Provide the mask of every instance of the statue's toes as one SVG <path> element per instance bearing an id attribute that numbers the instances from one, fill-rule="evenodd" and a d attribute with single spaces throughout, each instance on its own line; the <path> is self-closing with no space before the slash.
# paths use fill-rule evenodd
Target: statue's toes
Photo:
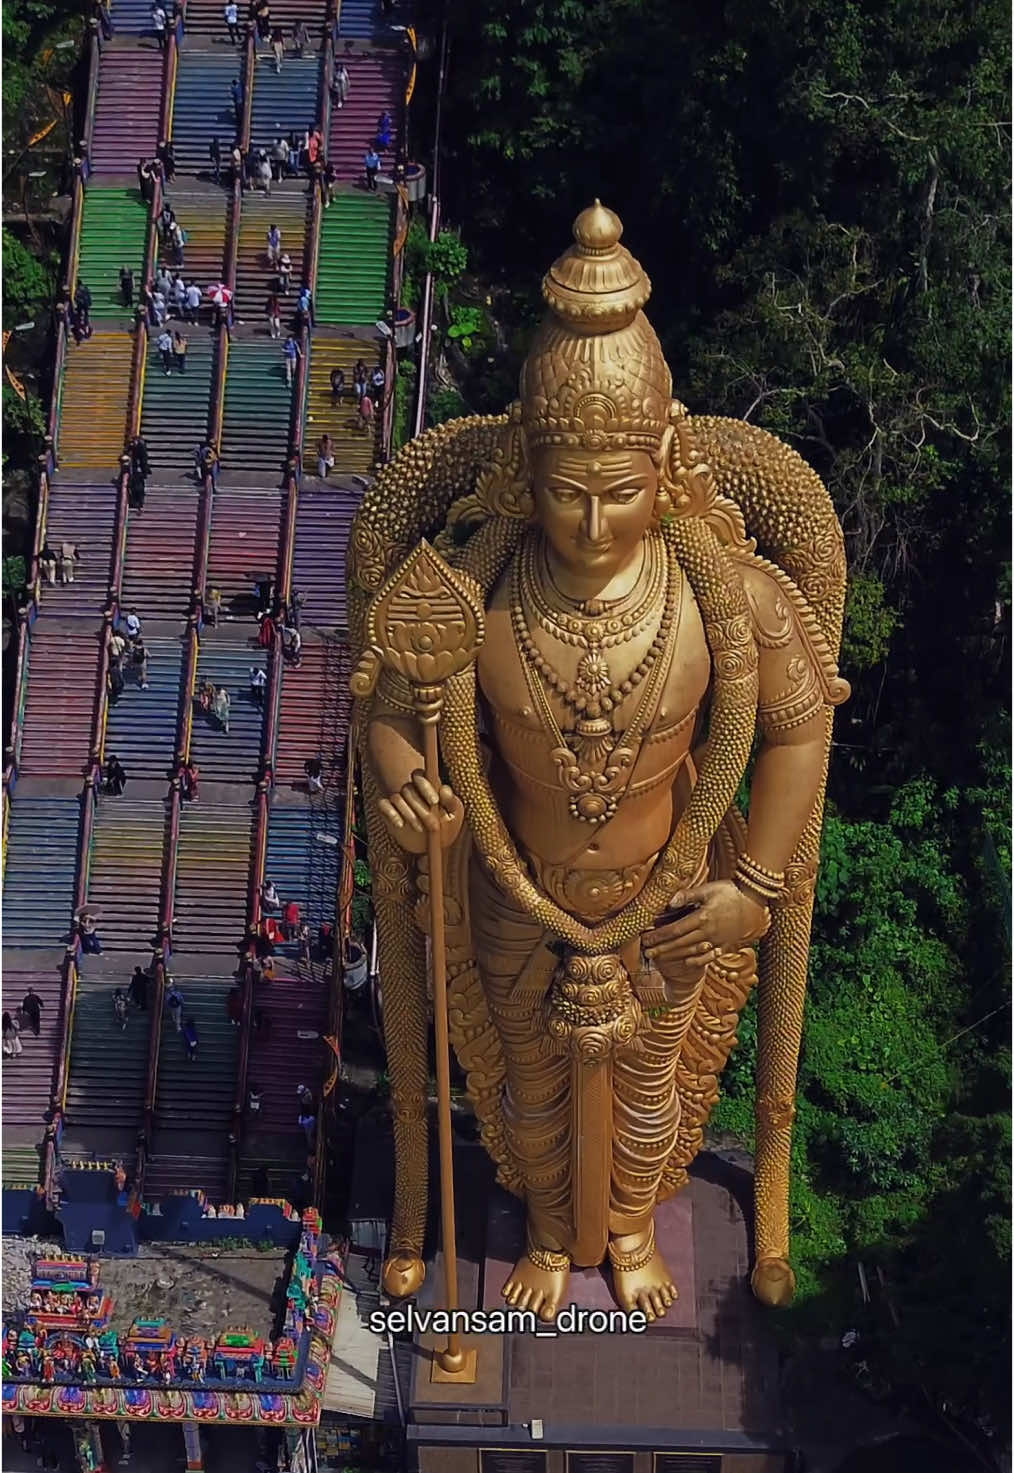
<path id="1" fill-rule="evenodd" d="M 539 1310 L 539 1318 L 545 1322 L 549 1323 L 555 1320 L 558 1308 L 558 1301 L 546 1299 Z"/>
<path id="2" fill-rule="evenodd" d="M 651 1296 L 646 1290 L 637 1295 L 637 1306 L 645 1315 L 649 1322 L 653 1321 L 657 1316 L 651 1301 Z"/>
<path id="3" fill-rule="evenodd" d="M 533 1312 L 541 1316 L 542 1307 L 545 1302 L 545 1293 L 540 1289 L 532 1292 L 527 1307 Z"/>
<path id="4" fill-rule="evenodd" d="M 509 1279 L 502 1289 L 502 1296 L 507 1303 L 513 1306 L 517 1304 L 517 1300 L 522 1287 L 516 1280 Z"/>

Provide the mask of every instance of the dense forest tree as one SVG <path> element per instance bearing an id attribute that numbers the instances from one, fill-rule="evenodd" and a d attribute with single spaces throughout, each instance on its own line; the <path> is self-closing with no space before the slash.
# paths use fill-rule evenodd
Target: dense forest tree
<path id="1" fill-rule="evenodd" d="M 573 215 L 596 195 L 621 214 L 628 243 L 653 278 L 651 313 L 688 406 L 746 418 L 788 439 L 827 480 L 846 531 L 851 580 L 842 666 L 855 692 L 838 719 L 801 1074 L 793 1210 L 800 1293 L 792 1328 L 845 1329 L 855 1312 L 856 1259 L 883 1271 L 897 1323 L 877 1341 L 878 1370 L 917 1401 L 1003 1433 L 1009 1413 L 1009 676 L 1009 13 L 995 1 L 889 0 L 877 7 L 823 0 L 737 0 L 706 7 L 680 0 L 451 0 L 451 72 L 444 119 L 443 200 L 471 253 L 473 313 L 487 300 L 495 321 L 457 378 L 469 409 L 502 409 L 539 310 L 538 277 L 567 241 Z M 752 1117 L 753 1013 L 747 1012 L 715 1125 L 749 1143 Z"/>

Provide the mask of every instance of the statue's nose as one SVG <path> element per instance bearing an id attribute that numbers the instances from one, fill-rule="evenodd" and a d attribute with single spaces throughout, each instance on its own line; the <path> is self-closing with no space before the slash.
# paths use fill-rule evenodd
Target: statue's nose
<path id="1" fill-rule="evenodd" d="M 585 519 L 587 540 L 594 542 L 600 540 L 603 530 L 603 522 L 600 498 L 596 496 L 588 496 L 587 501 L 587 506 Z"/>

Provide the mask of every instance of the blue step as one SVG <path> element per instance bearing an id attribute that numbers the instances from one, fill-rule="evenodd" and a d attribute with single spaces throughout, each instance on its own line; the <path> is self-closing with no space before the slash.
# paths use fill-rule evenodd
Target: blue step
<path id="1" fill-rule="evenodd" d="M 286 57 L 280 74 L 275 74 L 273 58 L 262 53 L 256 67 L 252 104 L 250 146 L 253 151 L 263 148 L 268 150 L 280 135 L 287 137 L 293 129 L 300 134 L 317 126 L 319 121 L 319 93 L 321 66 L 320 57 L 298 59 Z"/>
<path id="2" fill-rule="evenodd" d="M 253 701 L 249 680 L 250 667 L 267 668 L 267 652 L 260 648 L 227 643 L 216 644 L 205 638 L 199 655 L 191 743 L 191 757 L 199 766 L 202 779 L 209 780 L 254 783 L 259 767 L 264 710 Z M 196 697 L 206 681 L 228 690 L 230 700 L 229 733 L 225 734 L 215 717 L 202 709 Z"/>
<path id="3" fill-rule="evenodd" d="M 400 12 L 392 15 L 391 22 L 383 20 L 379 0 L 343 0 L 340 9 L 339 36 L 344 39 L 382 42 L 394 46 L 399 34 L 391 31 L 391 23 L 407 24 L 406 19 Z"/>
<path id="4" fill-rule="evenodd" d="M 120 758 L 129 779 L 165 780 L 173 769 L 186 646 L 183 639 L 144 639 L 149 657 L 149 689 L 143 690 L 130 678 L 117 700 L 109 706 L 104 751 L 107 758 L 113 754 Z M 144 618 L 143 605 L 138 612 Z"/>
<path id="5" fill-rule="evenodd" d="M 74 1007 L 66 1108 L 67 1119 L 72 1126 L 117 1127 L 129 1133 L 141 1124 L 146 1087 L 151 1012 L 129 1008 L 126 1030 L 122 1032 L 115 1020 L 112 997 L 115 987 L 129 983 L 130 969 L 125 960 L 123 977 L 89 980 L 83 975 L 77 985 Z"/>
<path id="6" fill-rule="evenodd" d="M 154 39 L 154 29 L 151 24 L 151 4 L 146 0 L 109 0 L 114 29 L 114 34 L 150 36 Z M 171 12 L 171 6 L 165 7 L 168 16 Z"/>
<path id="7" fill-rule="evenodd" d="M 183 1017 L 193 1016 L 197 1026 L 198 1046 L 196 1058 L 190 1063 L 182 1038 L 171 1022 L 162 1029 L 159 1052 L 156 1103 L 158 1124 L 165 1127 L 185 1123 L 202 1130 L 228 1130 L 232 1118 L 240 1030 L 229 1021 L 226 1005 L 233 978 L 188 978 L 177 979 L 184 998 Z"/>
<path id="8" fill-rule="evenodd" d="M 58 948 L 67 941 L 73 916 L 79 840 L 80 799 L 76 797 L 18 797 L 16 792 L 11 802 L 3 902 L 3 943 L 5 948 Z"/>
<path id="9" fill-rule="evenodd" d="M 227 167 L 236 125 L 231 90 L 232 81 L 241 75 L 243 55 L 230 48 L 215 52 L 191 51 L 185 46 L 180 56 L 173 107 L 172 134 L 178 173 L 195 175 L 210 173 L 209 145 L 214 134 L 219 137 L 223 166 Z"/>
<path id="10" fill-rule="evenodd" d="M 314 933 L 321 922 L 333 923 L 342 856 L 342 815 L 335 807 L 318 800 L 313 803 L 290 807 L 272 807 L 269 819 L 265 874 L 275 885 L 284 904 L 295 899 Z"/>

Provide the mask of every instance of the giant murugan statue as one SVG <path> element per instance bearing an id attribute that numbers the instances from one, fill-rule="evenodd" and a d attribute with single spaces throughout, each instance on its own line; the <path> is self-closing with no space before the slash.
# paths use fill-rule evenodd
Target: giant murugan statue
<path id="1" fill-rule="evenodd" d="M 451 1038 L 501 1183 L 525 1201 L 528 1244 L 502 1291 L 509 1302 L 551 1319 L 564 1300 L 570 1267 L 610 1263 L 618 1302 L 661 1316 L 678 1292 L 654 1240 L 655 1205 L 685 1186 L 749 990 L 760 972 L 754 1290 L 765 1303 L 786 1303 L 795 1284 L 788 1260 L 788 1167 L 810 927 L 833 708 L 849 694 L 836 669 L 845 580 L 842 534 L 824 485 L 797 454 L 769 434 L 740 421 L 693 416 L 676 400 L 657 337 L 643 314 L 650 282 L 620 240 L 620 220 L 597 202 L 576 219 L 574 241 L 543 280 L 547 312 L 522 371 L 519 400 L 504 414 L 443 424 L 403 448 L 366 493 L 352 531 L 349 560 L 350 629 L 363 663 L 353 683 L 379 942 L 396 1150 L 396 1197 L 386 1287 L 399 1294 L 418 1287 L 427 1192 L 427 845 L 439 835 Z M 440 772 L 425 774 L 425 720 L 437 723 Z M 420 716 L 419 687 L 430 681 L 430 717 Z M 736 800 L 749 774 L 748 813 Z"/>

